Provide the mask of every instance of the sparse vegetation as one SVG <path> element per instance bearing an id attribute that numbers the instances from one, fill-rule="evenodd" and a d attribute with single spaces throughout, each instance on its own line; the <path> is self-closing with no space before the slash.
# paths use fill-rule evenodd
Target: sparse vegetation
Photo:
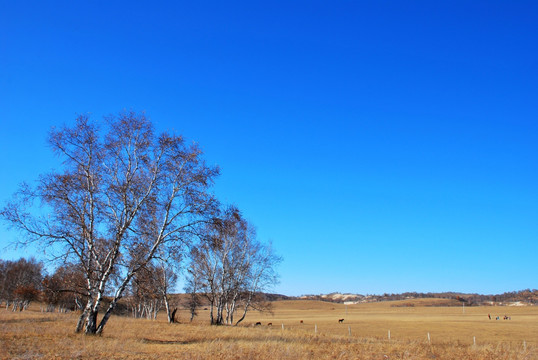
<path id="1" fill-rule="evenodd" d="M 71 331 L 78 314 L 41 313 L 36 303 L 27 312 L 13 312 L 0 309 L 0 358 L 55 358 L 59 359 L 86 358 L 102 359 L 106 358 L 153 359 L 173 358 L 188 359 L 204 359 L 208 358 L 233 359 L 402 359 L 537 359 L 538 308 L 532 306 L 522 307 L 474 307 L 464 314 L 452 307 L 424 307 L 420 300 L 414 307 L 392 307 L 389 302 L 348 306 L 316 301 L 275 301 L 273 314 L 249 313 L 243 327 L 214 327 L 201 320 L 189 323 L 189 309 L 180 309 L 179 324 L 168 324 L 165 312 L 160 313 L 156 321 L 120 316 L 110 323 L 105 337 L 86 337 Z M 487 320 L 488 311 L 501 314 L 509 311 L 513 320 Z M 346 318 L 343 324 L 336 322 L 340 316 Z M 392 336 L 389 342 L 386 334 L 390 328 Z M 431 335 L 431 344 L 426 338 L 428 331 Z M 263 326 L 252 327 L 259 320 Z M 476 335 L 476 346 L 472 343 Z M 271 321 L 273 326 L 266 326 Z"/>

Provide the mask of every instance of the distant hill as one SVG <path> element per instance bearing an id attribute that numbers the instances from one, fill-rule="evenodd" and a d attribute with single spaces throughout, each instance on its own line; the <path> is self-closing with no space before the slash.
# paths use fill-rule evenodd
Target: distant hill
<path id="1" fill-rule="evenodd" d="M 459 306 L 463 303 L 468 306 L 481 305 L 510 305 L 514 306 L 523 305 L 534 305 L 538 304 L 538 290 L 534 289 L 523 290 L 494 295 L 468 294 L 452 292 L 434 293 L 425 293 L 409 292 L 398 294 L 369 295 L 353 294 L 346 293 L 344 294 L 336 292 L 335 293 L 315 295 L 304 295 L 296 298 L 298 299 L 328 301 L 327 302 L 352 304 L 369 302 L 390 301 L 416 299 L 440 299 L 455 300 L 450 302 L 446 302 L 443 306 Z"/>
<path id="2" fill-rule="evenodd" d="M 528 290 L 524 290 L 494 295 L 469 294 L 453 292 L 433 293 L 425 293 L 409 292 L 398 294 L 368 295 L 344 293 L 340 293 L 336 292 L 328 294 L 293 296 L 269 293 L 258 293 L 255 297 L 257 302 L 270 302 L 286 300 L 313 300 L 334 303 L 351 304 L 390 301 L 394 301 L 394 306 L 398 307 L 411 306 L 463 306 L 476 306 L 480 305 L 484 306 L 493 305 L 519 306 L 538 305 L 538 290 Z M 190 298 L 190 294 L 170 294 L 170 301 L 173 306 L 179 306 L 187 309 Z M 205 297 L 200 296 L 200 308 L 205 308 L 210 305 Z M 427 301 L 429 298 L 436 301 Z"/>

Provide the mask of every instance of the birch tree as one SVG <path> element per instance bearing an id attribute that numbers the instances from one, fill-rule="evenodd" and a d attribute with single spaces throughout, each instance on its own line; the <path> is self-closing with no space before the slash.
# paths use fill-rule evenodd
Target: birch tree
<path id="1" fill-rule="evenodd" d="M 107 118 L 100 124 L 93 122 L 86 116 L 77 117 L 75 125 L 51 130 L 48 141 L 52 149 L 63 161 L 62 166 L 56 171 L 40 176 L 35 187 L 23 184 L 12 200 L 1 211 L 2 217 L 10 224 L 24 233 L 29 242 L 37 242 L 49 249 L 59 250 L 55 256 L 78 263 L 84 271 L 86 304 L 75 328 L 76 332 L 83 331 L 87 334 L 101 334 L 114 309 L 134 275 L 159 254 L 170 252 L 181 252 L 194 230 L 214 209 L 216 202 L 209 189 L 218 173 L 218 168 L 206 165 L 196 144 L 187 145 L 182 137 L 165 132 L 157 135 L 152 124 L 145 115 L 129 112 Z M 105 293 L 110 294 L 112 299 L 99 323 L 97 320 Z M 110 280 L 115 275 L 114 285 Z"/>
<path id="2" fill-rule="evenodd" d="M 188 272 L 189 276 L 188 281 L 189 289 L 195 289 L 208 300 L 210 308 L 210 323 L 216 325 L 229 324 L 239 324 L 245 317 L 248 311 L 252 307 L 256 294 L 268 289 L 277 282 L 276 265 L 282 260 L 274 254 L 271 247 L 257 241 L 255 229 L 241 215 L 238 209 L 234 207 L 229 207 L 221 213 L 220 217 L 214 219 L 212 223 L 206 226 L 200 244 L 191 250 L 191 262 Z M 240 320 L 234 320 L 235 315 L 240 308 L 242 310 Z"/>
<path id="3" fill-rule="evenodd" d="M 131 285 L 131 309 L 133 316 L 137 318 L 144 317 L 151 319 L 155 319 L 158 312 L 164 304 L 169 323 L 173 323 L 172 311 L 170 305 L 169 292 L 174 286 L 178 277 L 173 265 L 161 259 L 148 264 L 143 268 L 139 270 L 132 280 Z"/>

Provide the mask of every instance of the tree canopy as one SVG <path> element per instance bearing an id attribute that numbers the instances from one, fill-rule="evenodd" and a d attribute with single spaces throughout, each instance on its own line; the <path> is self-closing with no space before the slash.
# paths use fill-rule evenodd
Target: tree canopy
<path id="1" fill-rule="evenodd" d="M 79 116 L 74 125 L 51 130 L 48 141 L 52 149 L 62 160 L 62 168 L 40 176 L 35 187 L 23 184 L 12 200 L 2 209 L 1 215 L 13 227 L 22 231 L 30 242 L 37 242 L 50 248 L 62 247 L 58 256 L 75 262 L 81 266 L 85 279 L 85 297 L 87 301 L 76 328 L 77 333 L 83 329 L 88 334 L 101 333 L 118 301 L 133 277 L 154 259 L 165 254 L 184 252 L 196 230 L 216 209 L 217 201 L 209 190 L 220 170 L 216 167 L 206 165 L 201 151 L 196 144 L 187 144 L 182 137 L 165 132 L 156 135 L 153 125 L 144 114 L 129 112 L 107 118 L 101 123 L 93 122 L 86 116 Z M 111 293 L 113 298 L 99 324 L 97 318 L 106 290 Z M 35 203 L 41 205 L 43 211 L 32 211 Z"/>

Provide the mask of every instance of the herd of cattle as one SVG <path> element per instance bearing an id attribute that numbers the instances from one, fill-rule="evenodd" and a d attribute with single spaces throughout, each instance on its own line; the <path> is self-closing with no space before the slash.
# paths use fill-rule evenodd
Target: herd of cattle
<path id="1" fill-rule="evenodd" d="M 256 326 L 261 326 L 262 324 L 261 322 L 257 322 L 253 325 Z M 342 319 L 338 319 L 338 323 L 342 323 L 344 322 L 344 318 L 340 318 Z M 271 321 L 270 323 L 267 324 L 267 326 L 271 326 L 273 325 Z M 302 320 L 300 320 L 300 324 L 302 324 L 305 322 Z"/>

